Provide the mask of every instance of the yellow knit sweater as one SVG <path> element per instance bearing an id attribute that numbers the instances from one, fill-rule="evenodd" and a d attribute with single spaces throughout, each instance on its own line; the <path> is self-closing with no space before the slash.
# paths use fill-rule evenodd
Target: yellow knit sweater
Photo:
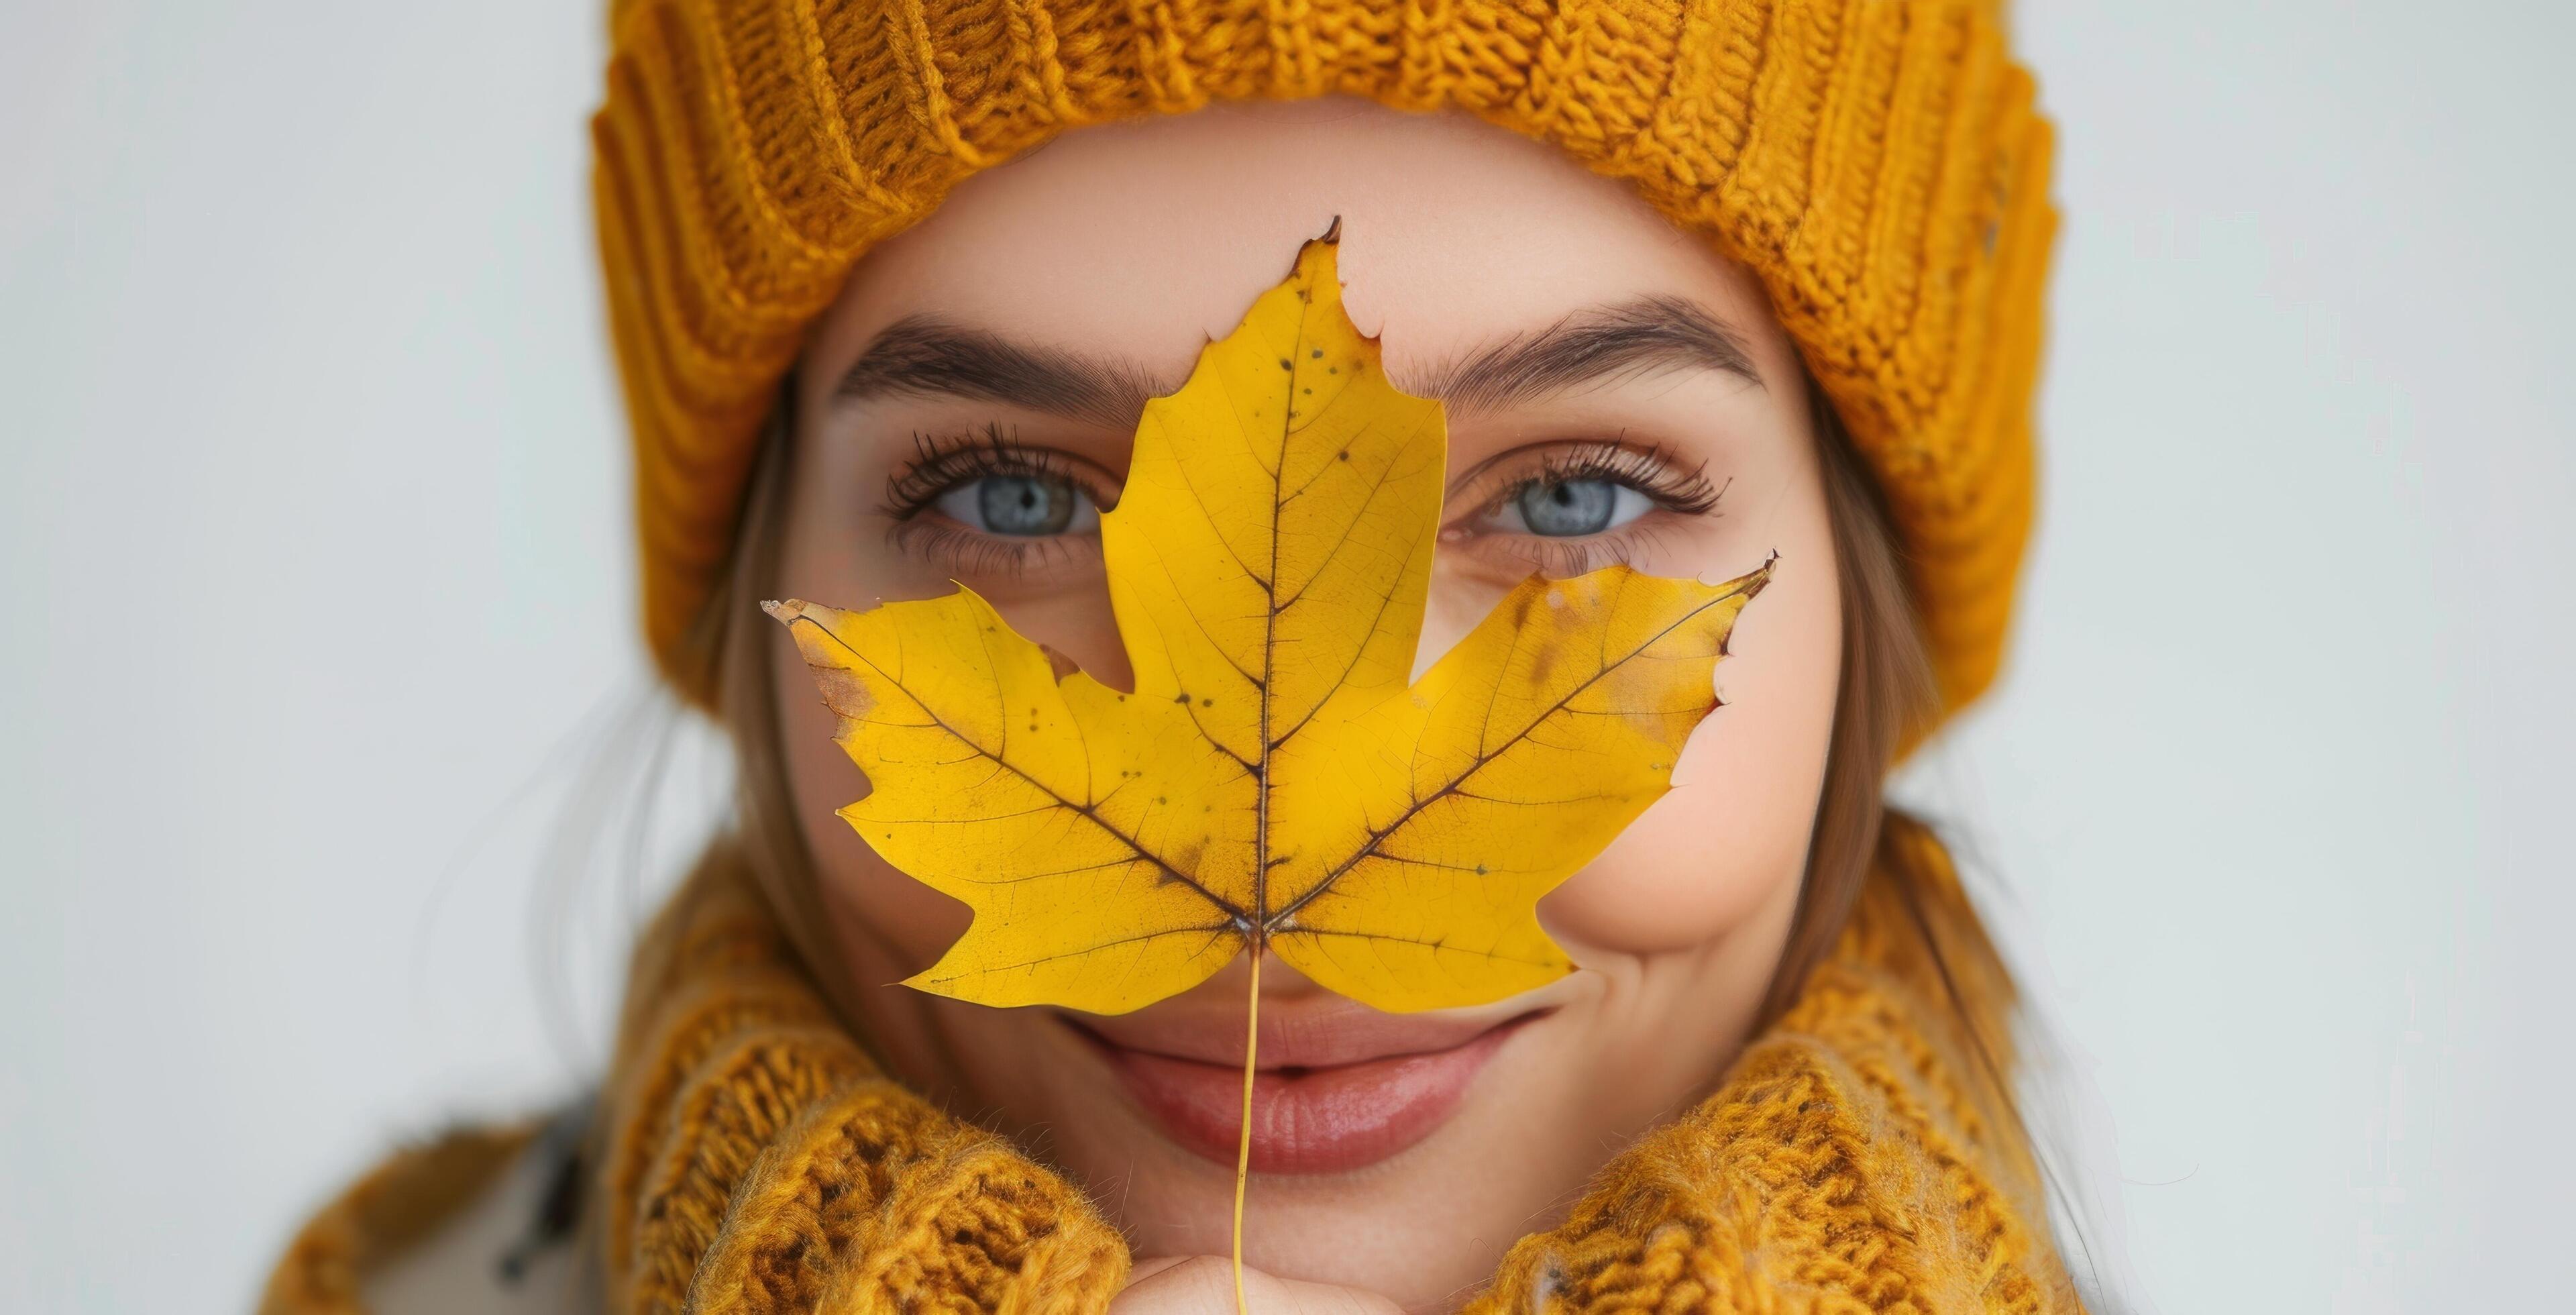
<path id="1" fill-rule="evenodd" d="M 2075 1312 L 2081 1308 L 2047 1239 L 2033 1160 L 1992 1077 L 2011 1063 L 2001 1036 L 2013 989 L 1930 835 L 1898 823 L 1840 941 L 1788 1011 L 1750 1044 L 1710 1098 L 1611 1160 L 1560 1226 L 1518 1242 L 1469 1312 Z M 638 948 L 616 1061 L 602 1096 L 588 1226 L 612 1312 L 1100 1312 L 1124 1281 L 1131 1262 L 1124 1242 L 1077 1187 L 1000 1136 L 956 1119 L 878 1072 L 805 976 L 737 861 L 719 848 L 677 895 Z M 435 1229 L 518 1152 L 525 1134 L 474 1132 L 394 1158 L 331 1205 L 298 1237 L 272 1277 L 263 1309 L 274 1313 L 358 1312 L 368 1274 Z"/>

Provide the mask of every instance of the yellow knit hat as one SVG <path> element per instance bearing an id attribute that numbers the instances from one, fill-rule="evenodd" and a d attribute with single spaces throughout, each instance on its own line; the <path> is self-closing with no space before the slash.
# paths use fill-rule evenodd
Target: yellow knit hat
<path id="1" fill-rule="evenodd" d="M 2030 414 L 2049 241 L 2049 131 L 2006 48 L 2000 0 L 856 0 L 612 0 L 607 101 L 594 120 L 596 205 L 614 335 L 634 434 L 645 628 L 664 669 L 695 699 L 710 695 L 674 658 L 728 556 L 756 435 L 807 329 L 869 247 L 924 217 L 958 180 L 1074 127 L 1237 100 L 1351 94 L 1410 111 L 1454 108 L 1563 149 L 1594 170 L 1628 181 L 1655 208 L 1755 273 L 1885 489 L 1904 543 L 1943 695 L 1953 708 L 1985 688 L 1997 666 L 2034 492 Z"/>

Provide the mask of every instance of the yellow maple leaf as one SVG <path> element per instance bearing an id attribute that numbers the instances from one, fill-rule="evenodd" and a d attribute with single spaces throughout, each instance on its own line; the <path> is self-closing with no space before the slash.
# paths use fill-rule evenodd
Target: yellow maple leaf
<path id="1" fill-rule="evenodd" d="M 1121 499 L 1101 524 L 1114 612 L 1136 676 L 1127 693 L 1065 668 L 970 590 L 849 613 L 796 600 L 767 606 L 788 625 L 840 721 L 838 740 L 874 787 L 841 814 L 888 863 L 973 908 L 970 930 L 910 986 L 987 1005 L 1053 1004 L 1101 1014 L 1130 1011 L 1190 988 L 1245 950 L 1276 955 L 1325 987 L 1387 1012 L 1487 1003 L 1554 980 L 1572 967 L 1535 918 L 1537 899 L 1584 864 L 1668 786 L 1673 759 L 1715 703 L 1712 673 L 1738 612 L 1769 579 L 1770 565 L 1721 584 L 1649 577 L 1617 565 L 1563 581 L 1531 577 L 1410 686 L 1444 488 L 1445 428 L 1438 402 L 1404 395 L 1383 378 L 1377 346 L 1346 319 L 1330 238 L 1306 244 L 1288 280 L 1259 298 L 1236 331 L 1206 348 L 1185 387 L 1146 406 Z"/>

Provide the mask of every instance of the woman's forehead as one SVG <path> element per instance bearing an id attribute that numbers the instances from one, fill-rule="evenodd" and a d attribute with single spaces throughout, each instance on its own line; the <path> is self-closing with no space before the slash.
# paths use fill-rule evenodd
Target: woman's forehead
<path id="1" fill-rule="evenodd" d="M 1503 335 L 1534 330 L 1596 306 L 1679 296 L 1742 328 L 1758 354 L 1788 351 L 1752 281 L 1670 226 L 1618 182 L 1589 173 L 1550 148 L 1461 115 L 1407 115 L 1364 102 L 1330 100 L 1279 105 L 1239 105 L 1071 133 L 1017 161 L 970 177 L 923 223 L 876 248 L 860 265 L 814 341 L 819 364 L 837 369 L 889 325 L 916 316 L 1009 332 L 1014 338 L 1133 361 L 1156 379 L 1178 382 L 1205 341 L 1229 332 L 1252 300 L 1284 275 L 1300 244 L 1340 222 L 1346 307 L 1361 330 L 1384 339 L 1389 368 L 1401 378 L 1449 361 Z"/>

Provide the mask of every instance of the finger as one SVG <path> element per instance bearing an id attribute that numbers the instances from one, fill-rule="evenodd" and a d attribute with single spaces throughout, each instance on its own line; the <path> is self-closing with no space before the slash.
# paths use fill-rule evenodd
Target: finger
<path id="1" fill-rule="evenodd" d="M 1125 1285 L 1131 1287 L 1145 1280 L 1191 1260 L 1197 1257 L 1175 1255 L 1149 1258 L 1135 1261 Z"/>

